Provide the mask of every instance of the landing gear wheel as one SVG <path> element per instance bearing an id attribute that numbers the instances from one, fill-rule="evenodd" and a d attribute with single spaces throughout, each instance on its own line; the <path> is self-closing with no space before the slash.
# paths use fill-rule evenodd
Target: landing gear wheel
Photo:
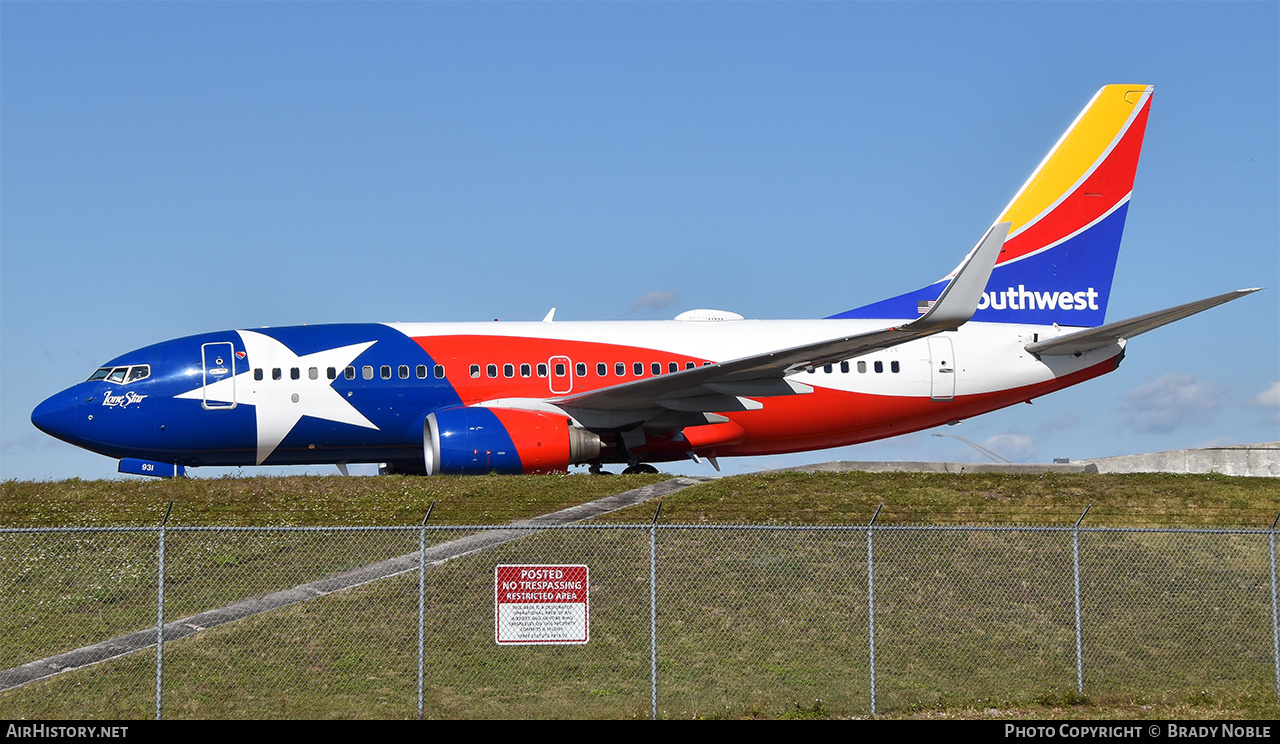
<path id="1" fill-rule="evenodd" d="M 602 464 L 597 463 L 589 465 L 589 474 L 594 475 L 613 475 L 612 471 L 603 470 Z"/>
<path id="2" fill-rule="evenodd" d="M 643 474 L 657 474 L 659 471 L 653 466 L 646 463 L 641 463 L 627 467 L 622 472 L 623 475 Z"/>

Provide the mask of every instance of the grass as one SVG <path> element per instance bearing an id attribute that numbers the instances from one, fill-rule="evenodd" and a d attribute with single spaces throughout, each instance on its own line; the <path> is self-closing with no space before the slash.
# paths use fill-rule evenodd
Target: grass
<path id="1" fill-rule="evenodd" d="M 477 477 L 445 476 L 430 478 L 407 476 L 356 477 L 318 476 L 156 480 L 62 481 L 31 482 L 10 480 L 0 484 L 0 527 L 64 526 L 156 526 L 163 519 L 170 500 L 174 504 L 168 525 L 249 526 L 419 525 L 434 501 L 431 524 L 497 524 L 528 518 L 663 480 L 663 476 L 645 475 L 602 477 L 579 475 L 510 476 Z"/>
<path id="2" fill-rule="evenodd" d="M 1148 474 L 1112 475 L 1084 474 L 987 474 L 778 472 L 718 479 L 684 491 L 664 501 L 661 520 L 668 523 L 867 524 L 881 505 L 876 524 L 1009 524 L 1074 525 L 1088 507 L 1084 526 L 1219 526 L 1269 528 L 1280 510 L 1280 486 L 1276 479 L 1202 475 Z M 652 506 L 640 505 L 605 517 L 611 522 L 646 521 L 652 516 Z"/>
<path id="3" fill-rule="evenodd" d="M 1272 667 L 1266 535 L 1085 533 L 1081 536 L 1086 694 L 1076 693 L 1070 532 L 918 532 L 889 530 L 876 533 L 877 713 L 887 718 L 1278 718 Z M 659 715 L 674 718 L 855 718 L 869 715 L 866 531 L 740 532 L 671 529 L 659 531 Z M 648 530 L 546 532 L 428 570 L 426 717 L 648 717 Z M 719 479 L 664 498 L 660 522 L 668 524 L 865 524 L 881 503 L 880 526 L 932 523 L 1073 524 L 1090 504 L 1086 526 L 1270 526 L 1279 507 L 1275 480 L 1220 476 L 780 473 Z M 417 715 L 417 577 L 387 580 L 210 630 L 166 647 L 166 718 L 411 718 Z M 392 478 L 243 478 L 166 482 L 1 483 L 0 525 L 155 525 L 172 498 L 171 525 L 417 525 L 433 500 L 433 524 L 505 523 L 660 480 L 656 477 Z M 154 624 L 154 533 L 0 537 L 0 584 L 14 588 L 0 597 L 2 667 Z M 281 588 L 416 549 L 416 533 L 246 533 L 177 531 L 166 540 L 168 618 Z M 495 647 L 492 638 L 493 565 L 505 562 L 585 562 L 592 568 L 592 643 L 570 647 Z M 139 718 L 153 715 L 154 653 L 140 653 L 0 694 L 2 717 Z M 648 524 L 655 506 L 645 504 L 607 516 L 606 521 Z M 443 529 L 433 541 L 465 534 Z"/>

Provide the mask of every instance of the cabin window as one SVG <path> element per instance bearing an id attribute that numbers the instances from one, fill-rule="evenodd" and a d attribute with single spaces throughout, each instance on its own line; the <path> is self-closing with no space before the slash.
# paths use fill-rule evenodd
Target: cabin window
<path id="1" fill-rule="evenodd" d="M 668 373 L 674 373 L 679 370 L 679 366 L 678 362 L 669 362 L 668 367 Z"/>
<path id="2" fill-rule="evenodd" d="M 565 376 L 566 372 L 566 366 L 562 363 L 557 363 L 555 366 L 555 373 L 557 377 L 561 377 Z"/>
<path id="3" fill-rule="evenodd" d="M 480 366 L 477 364 L 471 364 L 469 370 L 469 374 L 471 378 L 480 378 Z"/>
<path id="4" fill-rule="evenodd" d="M 624 377 L 626 374 L 626 367 L 625 363 L 621 362 L 617 362 L 615 365 L 615 375 L 619 377 Z"/>
<path id="5" fill-rule="evenodd" d="M 281 368 L 272 368 L 272 380 L 281 380 L 283 376 Z"/>
<path id="6" fill-rule="evenodd" d="M 656 376 L 662 374 L 662 366 L 660 362 L 655 362 L 650 365 L 652 375 Z"/>
<path id="7" fill-rule="evenodd" d="M 311 380 L 316 380 L 319 378 L 318 369 L 317 367 L 310 367 L 308 370 L 308 378 Z"/>
<path id="8" fill-rule="evenodd" d="M 601 362 L 596 364 L 596 370 L 597 376 L 602 377 L 606 377 L 608 373 L 608 364 Z"/>
<path id="9" fill-rule="evenodd" d="M 840 369 L 842 373 L 848 373 L 850 370 L 850 365 L 848 361 L 842 361 L 840 364 Z"/>
<path id="10" fill-rule="evenodd" d="M 874 369 L 875 373 L 880 374 L 878 373 L 883 373 L 884 370 L 882 361 L 874 361 Z"/>
<path id="11" fill-rule="evenodd" d="M 867 369 L 866 361 L 857 361 L 857 371 L 860 373 L 866 373 Z"/>
<path id="12" fill-rule="evenodd" d="M 291 368 L 290 373 L 290 380 L 296 380 L 300 379 L 301 375 L 299 368 Z"/>
<path id="13" fill-rule="evenodd" d="M 415 374 L 417 379 L 425 379 L 427 376 L 427 365 L 417 365 L 415 369 Z"/>
<path id="14" fill-rule="evenodd" d="M 526 378 L 530 377 L 532 373 L 532 369 L 530 364 L 526 363 L 522 363 L 520 366 L 520 375 L 522 378 Z"/>
<path id="15" fill-rule="evenodd" d="M 587 364 L 579 362 L 575 364 L 575 375 L 579 377 L 585 377 L 587 373 Z"/>
<path id="16" fill-rule="evenodd" d="M 253 371 L 253 376 L 256 381 L 262 381 L 264 378 L 264 373 L 262 368 L 255 368 Z"/>
<path id="17" fill-rule="evenodd" d="M 371 380 L 374 376 L 374 368 L 370 365 L 365 365 L 362 367 L 361 374 L 362 378 L 366 380 Z"/>
<path id="18" fill-rule="evenodd" d="M 347 366 L 344 371 L 344 378 L 348 380 L 354 380 L 356 377 L 356 371 L 354 366 Z"/>
<path id="19" fill-rule="evenodd" d="M 382 379 L 391 379 L 392 375 L 391 365 L 380 365 L 380 375 Z"/>
<path id="20" fill-rule="evenodd" d="M 685 369 L 691 369 L 695 368 L 696 364 L 695 362 L 689 361 L 685 363 Z"/>
<path id="21" fill-rule="evenodd" d="M 895 360 L 890 362 L 890 368 L 892 373 L 900 373 L 900 362 Z"/>
<path id="22" fill-rule="evenodd" d="M 410 376 L 410 370 L 408 365 L 399 365 L 397 370 L 399 379 L 408 379 Z"/>
<path id="23" fill-rule="evenodd" d="M 488 364 L 486 367 L 486 373 L 489 378 L 497 378 L 497 364 Z"/>
<path id="24" fill-rule="evenodd" d="M 438 364 L 434 366 L 434 377 L 437 379 L 441 379 L 445 377 L 445 369 L 443 365 Z"/>
<path id="25" fill-rule="evenodd" d="M 503 365 L 503 376 L 507 378 L 512 378 L 515 374 L 515 369 L 514 364 L 508 363 Z"/>
<path id="26" fill-rule="evenodd" d="M 643 376 L 644 372 L 644 366 L 642 362 L 635 362 L 633 365 L 633 371 L 634 375 L 639 376 Z"/>
<path id="27" fill-rule="evenodd" d="M 833 372 L 833 367 L 831 364 L 827 364 L 823 366 L 824 373 L 829 374 Z"/>
<path id="28" fill-rule="evenodd" d="M 548 368 L 546 363 L 539 363 L 537 366 L 537 376 L 541 378 L 547 377 L 548 373 Z"/>
<path id="29" fill-rule="evenodd" d="M 331 380 L 335 380 L 337 377 L 337 371 L 335 367 L 328 367 L 326 372 L 327 374 L 327 379 Z"/>

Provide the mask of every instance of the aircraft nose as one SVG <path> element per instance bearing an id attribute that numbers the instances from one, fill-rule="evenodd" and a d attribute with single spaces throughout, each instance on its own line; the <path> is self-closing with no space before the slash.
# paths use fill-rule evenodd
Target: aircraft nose
<path id="1" fill-rule="evenodd" d="M 81 423 L 79 412 L 82 404 L 81 397 L 74 388 L 53 395 L 38 405 L 31 414 L 32 423 L 41 430 L 50 435 L 68 442 L 74 442 Z"/>

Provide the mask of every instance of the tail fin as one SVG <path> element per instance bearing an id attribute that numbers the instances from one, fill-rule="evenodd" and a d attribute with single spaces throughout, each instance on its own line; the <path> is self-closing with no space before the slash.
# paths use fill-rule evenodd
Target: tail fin
<path id="1" fill-rule="evenodd" d="M 972 320 L 978 321 L 1061 325 L 1091 327 L 1103 324 L 1124 224 L 1148 116 L 1152 86 L 1109 85 L 1099 90 L 994 222 L 1009 222 L 1013 225 Z M 913 318 L 925 312 L 946 285 L 949 275 L 933 285 L 831 317 L 840 318 Z"/>

